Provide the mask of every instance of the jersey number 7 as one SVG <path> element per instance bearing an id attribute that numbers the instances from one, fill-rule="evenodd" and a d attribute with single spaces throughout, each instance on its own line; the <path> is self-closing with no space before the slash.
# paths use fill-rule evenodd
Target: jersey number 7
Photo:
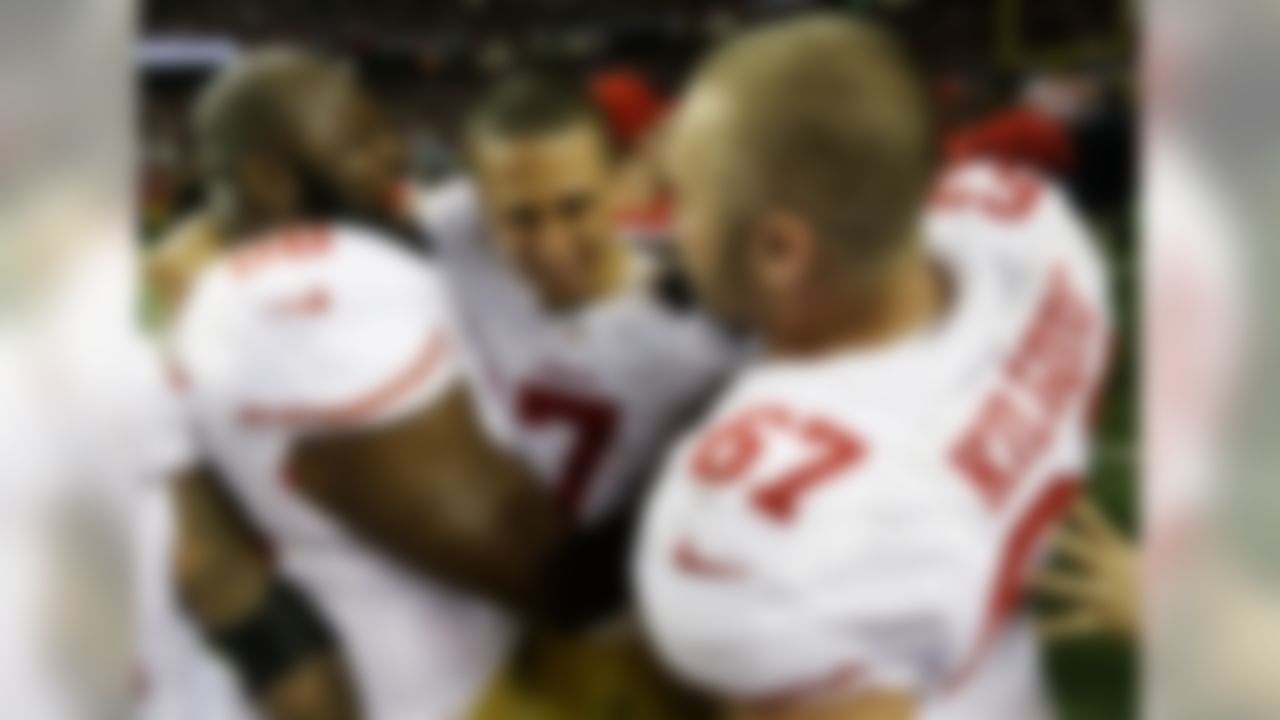
<path id="1" fill-rule="evenodd" d="M 518 398 L 520 419 L 531 427 L 559 423 L 568 426 L 573 432 L 573 442 L 555 482 L 562 505 L 573 516 L 577 516 L 586 497 L 589 483 L 606 457 L 618 429 L 618 413 L 615 405 L 607 400 L 584 395 L 570 394 L 555 388 L 541 385 L 529 385 L 524 387 Z"/>

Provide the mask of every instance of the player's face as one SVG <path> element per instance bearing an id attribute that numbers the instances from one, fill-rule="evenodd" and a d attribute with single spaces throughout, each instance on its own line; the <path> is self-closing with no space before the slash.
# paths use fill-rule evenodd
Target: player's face
<path id="1" fill-rule="evenodd" d="M 585 123 L 541 136 L 517 139 L 480 138 L 473 149 L 476 174 L 485 200 L 489 226 L 504 255 L 527 280 L 546 307 L 565 310 L 591 301 L 605 289 L 616 247 L 613 168 L 607 144 L 597 127 Z"/>
<path id="2" fill-rule="evenodd" d="M 733 264 L 729 251 L 732 230 L 726 210 L 717 154 L 723 144 L 718 136 L 723 133 L 722 120 L 724 109 L 720 97 L 704 92 L 693 92 L 684 103 L 670 128 L 664 159 L 675 201 L 676 229 L 681 260 L 685 271 L 696 286 L 700 299 L 712 310 L 729 320 L 741 320 L 743 303 L 738 283 L 732 282 Z"/>
<path id="3" fill-rule="evenodd" d="M 404 145 L 374 102 L 346 74 L 335 74 L 319 92 L 303 120 L 302 139 L 304 151 L 321 180 L 343 210 L 372 215 L 381 214 L 408 170 Z"/>

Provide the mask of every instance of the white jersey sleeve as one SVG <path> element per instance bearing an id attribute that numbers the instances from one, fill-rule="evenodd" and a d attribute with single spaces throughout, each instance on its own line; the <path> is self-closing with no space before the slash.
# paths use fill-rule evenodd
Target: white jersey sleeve
<path id="1" fill-rule="evenodd" d="M 932 246 L 977 246 L 958 249 L 1002 256 L 1006 276 L 1021 275 L 1034 283 L 1036 275 L 1026 270 L 1051 262 L 1069 265 L 1081 293 L 1093 298 L 1107 295 L 1105 261 L 1089 229 L 1062 187 L 1031 169 L 1017 165 L 988 162 L 975 162 L 958 165 L 942 175 L 926 218 L 926 233 Z"/>
<path id="2" fill-rule="evenodd" d="M 439 278 L 428 261 L 370 230 L 350 226 L 316 227 L 297 228 L 251 246 L 211 269 L 202 280 L 179 326 L 177 352 L 196 404 L 232 413 L 245 425 L 305 432 L 348 428 L 392 421 L 447 391 L 457 376 L 450 325 Z"/>

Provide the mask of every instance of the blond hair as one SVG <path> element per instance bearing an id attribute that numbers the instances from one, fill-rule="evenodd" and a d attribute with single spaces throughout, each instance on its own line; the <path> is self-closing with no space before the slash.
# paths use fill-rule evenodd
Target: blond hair
<path id="1" fill-rule="evenodd" d="M 721 173 L 731 211 L 740 218 L 768 209 L 783 209 L 802 217 L 827 246 L 863 263 L 884 256 L 910 238 L 932 171 L 932 132 L 921 89 L 902 50 L 885 31 L 844 16 L 823 14 L 780 23 L 747 33 L 714 54 L 699 73 L 697 86 L 710 88 L 724 96 L 731 109 Z"/>

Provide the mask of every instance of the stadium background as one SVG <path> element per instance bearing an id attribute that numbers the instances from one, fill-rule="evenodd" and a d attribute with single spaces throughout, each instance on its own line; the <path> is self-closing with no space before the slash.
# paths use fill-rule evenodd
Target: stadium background
<path id="1" fill-rule="evenodd" d="M 642 76 L 662 93 L 675 92 L 691 64 L 718 38 L 744 25 L 814 6 L 838 7 L 879 17 L 899 28 L 917 56 L 935 100 L 944 137 L 983 144 L 994 127 L 998 145 L 1043 148 L 1042 135 L 1015 120 L 1027 106 L 1027 89 L 1038 84 L 1086 86 L 1092 94 L 1087 113 L 1049 114 L 1056 144 L 1045 164 L 1064 179 L 1108 246 L 1120 308 L 1119 341 L 1114 373 L 1107 392 L 1092 490 L 1104 507 L 1127 528 L 1137 531 L 1137 451 L 1134 306 L 1137 251 L 1134 230 L 1133 138 L 1137 100 L 1131 6 L 1124 0 L 844 0 L 836 3 L 795 0 L 147 0 L 140 49 L 141 96 L 138 189 L 143 242 L 148 245 L 200 199 L 188 121 L 192 99 L 210 73 L 248 47 L 280 41 L 318 47 L 352 59 L 390 107 L 410 139 L 415 170 L 425 178 L 442 178 L 458 168 L 456 124 L 486 78 L 532 55 L 550 55 L 588 71 L 624 70 Z M 1119 642 L 1093 641 L 1061 645 L 1048 656 L 1064 719 L 1117 720 L 1138 716 L 1134 651 Z M 605 706 L 599 720 L 624 720 L 636 714 L 625 706 Z"/>

